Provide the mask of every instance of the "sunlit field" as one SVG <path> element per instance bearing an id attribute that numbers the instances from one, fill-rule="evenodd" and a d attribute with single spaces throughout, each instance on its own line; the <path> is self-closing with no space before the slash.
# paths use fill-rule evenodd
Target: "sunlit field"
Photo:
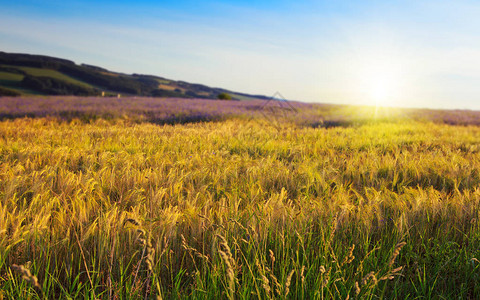
<path id="1" fill-rule="evenodd" d="M 377 116 L 375 108 L 363 108 L 297 104 L 298 111 L 282 118 L 258 113 L 262 103 L 246 102 L 191 100 L 175 104 L 174 100 L 144 99 L 94 99 L 84 102 L 77 98 L 21 99 L 3 98 L 0 115 L 0 298 L 13 299 L 249 299 L 379 299 L 459 298 L 471 299 L 480 298 L 480 239 L 479 223 L 480 181 L 480 131 L 476 112 L 383 109 Z M 124 105 L 108 106 L 110 100 Z"/>

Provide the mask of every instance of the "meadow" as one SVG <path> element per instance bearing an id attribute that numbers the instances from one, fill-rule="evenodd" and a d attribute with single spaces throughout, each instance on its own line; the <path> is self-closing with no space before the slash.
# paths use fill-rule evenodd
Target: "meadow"
<path id="1" fill-rule="evenodd" d="M 476 112 L 462 111 L 402 110 L 365 108 L 295 103 L 298 112 L 280 117 L 263 114 L 261 102 L 138 98 L 114 99 L 55 97 L 45 98 L 0 98 L 0 298 L 11 299 L 315 299 L 479 299 L 480 293 L 480 235 L 479 225 L 480 177 L 480 131 Z"/>

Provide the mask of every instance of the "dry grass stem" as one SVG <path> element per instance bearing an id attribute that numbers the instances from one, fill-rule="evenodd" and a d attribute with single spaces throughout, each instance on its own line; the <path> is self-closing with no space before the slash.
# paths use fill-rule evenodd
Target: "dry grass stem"
<path id="1" fill-rule="evenodd" d="M 395 261 L 401 250 L 406 244 L 406 242 L 401 242 L 396 245 L 389 261 L 389 267 L 392 267 Z"/>
<path id="2" fill-rule="evenodd" d="M 42 289 L 40 285 L 36 276 L 31 274 L 30 270 L 23 265 L 19 265 L 13 264 L 12 267 L 13 270 L 19 273 L 22 277 L 22 279 L 30 283 L 31 285 L 40 290 Z"/>
<path id="3" fill-rule="evenodd" d="M 290 290 L 291 280 L 294 273 L 294 270 L 291 270 L 287 276 L 287 278 L 285 284 L 285 297 L 289 294 Z"/>

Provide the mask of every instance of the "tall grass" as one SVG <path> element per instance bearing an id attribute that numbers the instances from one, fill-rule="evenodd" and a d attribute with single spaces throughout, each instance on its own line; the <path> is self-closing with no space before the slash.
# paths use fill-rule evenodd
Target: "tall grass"
<path id="1" fill-rule="evenodd" d="M 220 122 L 161 126 L 122 119 L 68 122 L 41 118 L 0 121 L 0 291 L 4 298 L 100 298 L 104 299 L 185 298 L 224 298 L 228 299 L 259 298 L 366 298 L 480 298 L 479 277 L 480 237 L 478 227 L 480 191 L 480 128 L 442 125 L 425 122 L 380 122 L 345 128 L 310 128 L 290 124 L 278 128 L 262 122 L 234 119 Z"/>

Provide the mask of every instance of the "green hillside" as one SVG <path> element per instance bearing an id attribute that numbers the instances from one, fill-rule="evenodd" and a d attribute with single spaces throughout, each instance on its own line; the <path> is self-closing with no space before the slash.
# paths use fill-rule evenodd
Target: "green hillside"
<path id="1" fill-rule="evenodd" d="M 78 80 L 73 77 L 64 74 L 60 72 L 55 70 L 42 68 L 26 67 L 19 67 L 17 68 L 23 71 L 29 75 L 41 77 L 48 77 L 56 79 L 61 80 L 74 84 L 80 85 L 86 87 L 93 88 L 95 87 L 91 85 L 80 80 Z"/>
<path id="2" fill-rule="evenodd" d="M 257 95 L 252 95 L 234 92 L 219 88 L 212 88 L 204 85 L 172 80 L 156 76 L 136 74 L 126 74 L 114 72 L 95 66 L 83 64 L 78 65 L 71 61 L 63 59 L 39 55 L 19 54 L 0 52 L 0 95 L 9 95 L 13 93 L 30 95 L 34 94 L 45 95 L 79 95 L 83 96 L 114 95 L 118 94 L 136 96 L 196 98 L 216 99 L 220 93 L 229 93 L 234 100 L 266 99 L 268 97 Z"/>

